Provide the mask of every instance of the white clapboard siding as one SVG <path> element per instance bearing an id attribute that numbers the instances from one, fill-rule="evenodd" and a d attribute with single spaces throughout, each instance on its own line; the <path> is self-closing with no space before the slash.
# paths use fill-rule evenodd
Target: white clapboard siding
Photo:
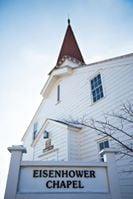
<path id="1" fill-rule="evenodd" d="M 24 159 L 32 160 L 33 159 L 48 160 L 52 159 L 65 160 L 97 161 L 99 161 L 99 154 L 98 141 L 99 137 L 98 133 L 90 129 L 83 127 L 81 131 L 77 132 L 73 131 L 68 131 L 66 132 L 64 128 L 60 126 L 51 124 L 51 125 L 47 127 L 51 134 L 52 143 L 54 143 L 54 148 L 59 149 L 47 154 L 44 158 L 44 156 L 38 157 L 41 155 L 44 145 L 44 140 L 42 137 L 33 149 L 31 145 L 33 140 L 33 128 L 34 122 L 39 122 L 39 128 L 41 128 L 47 118 L 56 119 L 63 121 L 70 121 L 75 120 L 84 121 L 83 119 L 85 118 L 89 120 L 91 118 L 102 120 L 104 113 L 115 111 L 119 110 L 121 105 L 124 103 L 133 101 L 133 55 L 125 57 L 95 64 L 91 64 L 87 66 L 81 67 L 74 69 L 72 74 L 58 79 L 58 80 L 54 85 L 49 94 L 43 101 L 40 106 L 27 130 L 25 135 L 23 139 L 24 145 L 27 149 L 28 153 L 24 155 Z M 130 175 L 123 171 L 124 168 L 131 170 L 132 166 L 131 158 L 127 158 L 118 160 L 117 161 L 118 169 L 123 199 L 128 199 L 133 198 L 133 190 L 132 186 L 133 176 L 133 171 L 131 175 Z M 90 85 L 90 80 L 100 72 L 102 79 L 104 94 L 104 98 L 95 103 L 92 102 L 91 90 Z M 60 84 L 61 98 L 61 102 L 57 103 L 57 85 Z M 120 139 L 128 139 L 124 136 L 118 135 Z M 118 147 L 112 140 L 110 145 Z"/>
<path id="2" fill-rule="evenodd" d="M 52 123 L 49 122 L 47 126 L 46 127 L 46 131 L 50 132 L 49 133 L 49 138 L 53 141 L 50 143 L 54 146 L 54 150 L 53 148 L 52 152 L 45 152 L 44 154 L 43 150 L 45 147 L 45 143 L 47 139 L 44 139 L 43 137 L 43 133 L 34 148 L 34 159 L 49 160 L 62 160 L 67 161 L 68 156 L 67 145 L 67 132 L 68 130 L 62 125 L 63 126 L 56 124 L 56 125 Z"/>
<path id="3" fill-rule="evenodd" d="M 69 133 L 69 146 L 68 144 L 69 148 L 69 160 L 71 160 L 76 161 L 74 160 L 78 161 L 81 160 L 80 153 L 81 148 L 80 143 L 80 132 L 78 131 L 79 132 L 73 131 L 71 130 Z"/>

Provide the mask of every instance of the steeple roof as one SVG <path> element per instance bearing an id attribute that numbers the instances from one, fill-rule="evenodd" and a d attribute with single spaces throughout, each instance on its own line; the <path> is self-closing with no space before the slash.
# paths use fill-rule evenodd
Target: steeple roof
<path id="1" fill-rule="evenodd" d="M 80 50 L 79 48 L 76 40 L 72 29 L 70 23 L 70 19 L 68 19 L 68 25 L 65 36 L 63 42 L 58 58 L 57 63 L 56 65 L 59 66 L 60 64 L 61 59 L 65 56 L 68 57 L 66 56 L 73 58 L 74 58 L 81 62 L 81 63 L 85 63 Z"/>

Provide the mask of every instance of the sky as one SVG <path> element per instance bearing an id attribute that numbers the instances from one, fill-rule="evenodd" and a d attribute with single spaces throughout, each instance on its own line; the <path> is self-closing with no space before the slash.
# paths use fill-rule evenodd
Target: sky
<path id="1" fill-rule="evenodd" d="M 0 122 L 0 172 L 0 199 L 3 199 L 9 164 L 10 154 L 7 150 L 7 147 L 14 145 L 21 144 L 21 139 L 35 112 L 42 99 L 40 92 L 48 77 L 48 73 L 55 65 L 67 26 L 67 19 L 69 15 L 71 20 L 71 24 L 77 40 L 83 56 L 86 63 L 90 63 L 117 56 L 133 52 L 133 0 L 51 0 L 0 0 Z"/>

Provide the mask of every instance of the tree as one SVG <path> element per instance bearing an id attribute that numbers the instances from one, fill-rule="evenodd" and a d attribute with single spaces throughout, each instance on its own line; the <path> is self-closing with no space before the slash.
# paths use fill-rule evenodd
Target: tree
<path id="1" fill-rule="evenodd" d="M 72 119 L 70 122 L 73 124 L 80 125 L 87 127 L 94 130 L 100 135 L 108 136 L 110 138 L 115 141 L 116 144 L 117 142 L 117 148 L 118 146 L 120 151 L 123 155 L 127 155 L 133 157 L 133 104 L 132 104 L 128 102 L 128 103 L 122 105 L 119 112 L 115 113 L 117 112 L 108 113 L 104 114 L 104 119 L 102 120 L 97 120 L 93 118 L 89 120 L 85 116 L 82 118 L 76 120 Z"/>

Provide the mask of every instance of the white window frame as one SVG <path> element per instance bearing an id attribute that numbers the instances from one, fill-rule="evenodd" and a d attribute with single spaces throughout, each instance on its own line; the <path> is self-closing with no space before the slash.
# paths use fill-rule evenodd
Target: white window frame
<path id="1" fill-rule="evenodd" d="M 89 81 L 90 91 L 91 101 L 91 105 L 95 104 L 99 102 L 103 99 L 105 98 L 106 94 L 104 87 L 104 79 L 102 74 L 99 70 L 98 72 L 91 76 Z M 93 97 L 91 85 L 91 80 L 92 80 L 99 75 L 100 73 L 102 86 L 103 92 L 103 97 L 98 100 L 94 102 L 93 99 Z"/>

